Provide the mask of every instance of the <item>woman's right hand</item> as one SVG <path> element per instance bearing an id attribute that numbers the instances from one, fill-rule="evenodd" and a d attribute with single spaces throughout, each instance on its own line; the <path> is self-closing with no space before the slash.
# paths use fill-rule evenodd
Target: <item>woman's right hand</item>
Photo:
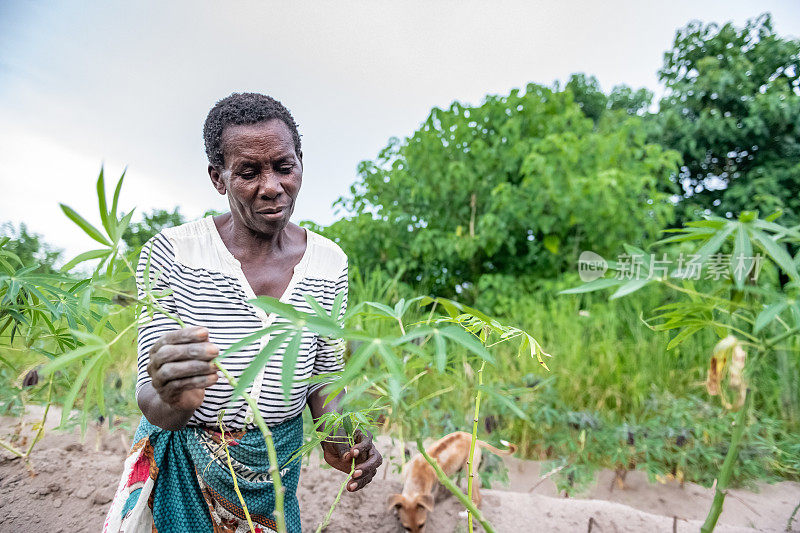
<path id="1" fill-rule="evenodd" d="M 206 388 L 217 382 L 218 378 L 216 365 L 212 361 L 219 353 L 218 346 L 208 341 L 208 329 L 200 327 L 189 327 L 166 333 L 156 341 L 150 350 L 150 360 L 147 370 L 152 380 L 152 386 L 162 400 L 177 411 L 194 412 L 203 402 Z"/>

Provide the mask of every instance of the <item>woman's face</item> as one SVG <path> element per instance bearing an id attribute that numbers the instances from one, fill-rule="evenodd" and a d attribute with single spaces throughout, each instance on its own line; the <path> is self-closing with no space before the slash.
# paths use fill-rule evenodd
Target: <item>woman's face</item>
<path id="1" fill-rule="evenodd" d="M 222 137 L 224 164 L 222 168 L 215 168 L 209 164 L 209 174 L 219 194 L 227 194 L 232 215 L 235 221 L 260 234 L 273 235 L 285 228 L 293 211 L 302 181 L 302 154 L 296 154 L 290 128 L 279 118 L 256 124 L 228 126 L 224 129 Z"/>

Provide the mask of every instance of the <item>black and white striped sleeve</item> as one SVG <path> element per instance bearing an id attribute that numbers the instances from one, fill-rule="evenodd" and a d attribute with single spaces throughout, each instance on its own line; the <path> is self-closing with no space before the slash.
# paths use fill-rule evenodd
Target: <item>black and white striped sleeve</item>
<path id="1" fill-rule="evenodd" d="M 138 296 L 141 301 L 145 298 L 145 287 L 149 287 L 150 293 L 157 296 L 164 291 L 168 292 L 157 298 L 158 305 L 165 311 L 173 316 L 177 315 L 177 308 L 174 297 L 170 291 L 170 276 L 175 256 L 173 246 L 167 237 L 160 233 L 148 241 L 142 248 L 137 267 L 136 279 Z M 141 312 L 139 319 L 137 344 L 138 356 L 138 368 L 136 388 L 137 397 L 142 387 L 151 380 L 147 370 L 149 362 L 149 352 L 154 343 L 165 333 L 169 331 L 180 329 L 179 324 L 171 318 L 147 305 Z"/>
<path id="2" fill-rule="evenodd" d="M 332 339 L 321 335 L 318 340 L 314 365 L 313 367 L 312 376 L 319 376 L 335 372 L 340 372 L 344 367 L 344 362 L 345 342 L 341 339 Z M 348 267 L 346 261 L 343 270 L 339 276 L 334 286 L 335 294 L 344 293 L 343 301 L 339 315 L 340 322 L 342 321 L 347 308 L 348 298 Z M 328 379 L 320 382 L 315 382 L 310 385 L 308 391 L 308 395 L 334 380 Z"/>

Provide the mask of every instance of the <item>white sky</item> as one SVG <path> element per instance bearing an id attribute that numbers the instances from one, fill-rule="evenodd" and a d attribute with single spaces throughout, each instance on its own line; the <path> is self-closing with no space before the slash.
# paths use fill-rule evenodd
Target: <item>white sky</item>
<path id="1" fill-rule="evenodd" d="M 415 130 L 433 106 L 446 107 L 454 100 L 476 104 L 487 94 L 507 93 L 530 82 L 549 84 L 578 71 L 596 75 L 606 90 L 619 83 L 659 90 L 656 73 L 678 27 L 693 19 L 739 23 L 770 10 L 779 34 L 800 35 L 800 1 L 644 1 L 446 1 L 280 2 L 37 2 L 0 0 L 0 221 L 25 222 L 48 241 L 75 254 L 93 245 L 57 208 L 61 201 L 97 223 L 94 183 L 102 161 L 112 184 L 125 166 L 129 167 L 121 203 L 124 210 L 181 207 L 184 214 L 195 218 L 208 208 L 225 209 L 227 204 L 210 186 L 202 140 L 202 123 L 213 102 L 235 91 L 258 91 L 277 97 L 292 111 L 301 129 L 304 155 L 304 182 L 294 220 L 310 219 L 323 224 L 336 219 L 331 204 L 355 180 L 358 161 L 374 158 L 391 136 L 405 137 Z"/>

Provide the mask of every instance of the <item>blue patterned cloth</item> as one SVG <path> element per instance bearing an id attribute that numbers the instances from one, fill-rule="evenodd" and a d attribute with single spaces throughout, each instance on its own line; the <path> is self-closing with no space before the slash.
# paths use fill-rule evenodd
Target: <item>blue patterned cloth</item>
<path id="1" fill-rule="evenodd" d="M 133 448 L 106 523 L 105 531 L 128 530 L 127 524 L 137 524 L 132 529 L 144 528 L 151 522 L 158 533 L 215 532 L 230 532 L 249 531 L 245 515 L 235 491 L 220 432 L 194 427 L 187 427 L 177 431 L 164 430 L 150 423 L 143 416 L 135 435 Z M 266 444 L 259 429 L 224 434 L 239 488 L 257 532 L 270 532 L 276 529 L 273 513 L 275 503 Z M 301 465 L 299 456 L 287 465 L 287 462 L 303 444 L 302 415 L 271 428 L 285 489 L 284 508 L 288 533 L 301 533 L 299 506 L 296 495 Z M 142 505 L 142 498 L 147 498 L 147 505 Z"/>

